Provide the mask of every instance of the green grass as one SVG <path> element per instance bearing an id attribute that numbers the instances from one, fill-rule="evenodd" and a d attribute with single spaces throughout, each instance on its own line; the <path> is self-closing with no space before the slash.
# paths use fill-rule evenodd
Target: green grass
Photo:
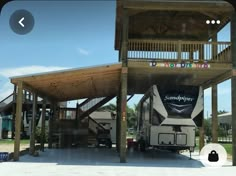
<path id="1" fill-rule="evenodd" d="M 1 139 L 0 142 L 0 144 L 14 144 L 14 140 L 8 139 Z M 20 143 L 23 144 L 29 144 L 29 139 L 23 139 L 23 141 L 22 139 Z"/>
<path id="2" fill-rule="evenodd" d="M 232 144 L 228 143 L 230 144 L 226 144 L 220 143 L 220 145 L 222 145 L 225 149 L 227 153 L 228 154 L 232 156 Z M 196 145 L 195 150 L 199 150 L 199 137 L 196 137 Z"/>
<path id="3" fill-rule="evenodd" d="M 232 144 L 221 144 L 225 149 L 226 150 L 228 154 L 232 156 Z"/>

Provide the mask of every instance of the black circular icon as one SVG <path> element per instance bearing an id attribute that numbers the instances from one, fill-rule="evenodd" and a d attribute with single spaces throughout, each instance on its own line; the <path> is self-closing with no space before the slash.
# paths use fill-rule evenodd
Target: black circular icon
<path id="1" fill-rule="evenodd" d="M 9 23 L 12 30 L 16 33 L 20 35 L 24 35 L 28 33 L 33 29 L 34 25 L 34 18 L 30 12 L 25 10 L 17 10 L 11 15 Z"/>

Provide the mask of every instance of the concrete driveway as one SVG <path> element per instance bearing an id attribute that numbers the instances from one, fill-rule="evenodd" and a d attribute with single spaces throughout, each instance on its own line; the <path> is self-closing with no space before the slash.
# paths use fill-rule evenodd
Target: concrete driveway
<path id="1" fill-rule="evenodd" d="M 205 176 L 213 175 L 215 176 L 224 174 L 231 175 L 235 174 L 236 170 L 236 167 L 232 167 L 229 161 L 224 167 L 216 168 L 204 167 L 199 160 L 199 157 L 197 153 L 193 153 L 193 159 L 189 160 L 189 153 L 178 154 L 164 151 L 158 151 L 154 150 L 143 153 L 129 151 L 127 154 L 127 163 L 119 163 L 118 153 L 114 149 L 100 148 L 80 148 L 78 149 L 48 149 L 44 152 L 41 152 L 39 157 L 34 157 L 27 155 L 20 157 L 20 162 L 10 162 L 0 163 L 0 167 L 1 175 L 12 176 L 27 176 L 25 175 L 34 176 L 44 175 L 47 176 L 64 175 L 68 176 L 72 175 L 81 176 L 121 176 L 156 176 L 160 175 L 167 176 L 183 176 L 184 174 L 188 176 Z"/>

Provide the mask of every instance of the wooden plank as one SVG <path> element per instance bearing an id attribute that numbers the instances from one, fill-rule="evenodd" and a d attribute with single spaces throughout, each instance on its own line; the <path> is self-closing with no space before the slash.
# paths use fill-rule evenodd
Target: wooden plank
<path id="1" fill-rule="evenodd" d="M 58 103 L 52 102 L 50 109 L 52 113 L 53 111 L 53 115 L 50 116 L 49 121 L 49 125 L 48 140 L 48 148 L 50 149 L 52 148 L 53 138 L 52 140 L 53 134 L 53 119 L 55 118 L 56 114 L 56 109 L 57 105 L 56 104 Z M 51 112 L 50 114 L 52 114 Z"/>
<path id="2" fill-rule="evenodd" d="M 120 123 L 120 157 L 120 162 L 122 163 L 126 162 L 126 139 L 127 121 L 127 108 L 126 110 L 127 102 L 127 76 L 128 76 L 126 72 L 122 72 L 124 73 L 121 73 L 121 87 L 120 92 L 121 90 L 120 97 L 120 111 L 121 109 L 119 116 L 120 114 L 120 119 L 119 117 Z M 123 69 L 126 70 L 126 68 Z"/>
<path id="3" fill-rule="evenodd" d="M 236 166 L 236 76 L 233 76 L 231 80 L 231 88 L 232 94 L 231 92 L 232 100 L 232 162 L 233 166 Z"/>
<path id="4" fill-rule="evenodd" d="M 41 138 L 40 145 L 41 151 L 44 151 L 44 147 L 45 139 L 46 135 L 45 137 L 45 122 L 46 108 L 46 100 L 44 97 L 43 101 L 42 110 L 42 116 L 41 131 Z"/>
<path id="5" fill-rule="evenodd" d="M 48 95 L 40 90 L 41 89 L 37 89 L 30 85 L 24 82 L 23 85 L 25 90 L 27 90 L 31 92 L 36 92 L 37 96 L 42 97 L 47 97 L 48 101 L 54 101 L 54 97 L 52 97 L 49 95 Z"/>
<path id="6" fill-rule="evenodd" d="M 233 166 L 236 166 L 236 76 L 233 76 L 231 80 L 231 88 L 232 94 L 231 92 L 232 100 L 232 162 Z M 234 12 L 231 19 L 231 41 L 232 45 L 231 46 L 233 70 L 233 74 L 235 72 L 236 68 L 236 32 L 235 34 L 236 28 L 236 12 Z"/>
<path id="7" fill-rule="evenodd" d="M 218 143 L 218 119 L 217 115 L 218 113 L 217 98 L 218 94 L 217 96 L 217 84 L 213 84 L 215 85 L 212 85 L 212 142 L 214 143 Z"/>
<path id="8" fill-rule="evenodd" d="M 212 84 L 218 84 L 229 79 L 233 76 L 231 69 L 230 71 L 226 71 L 226 72 L 219 75 L 215 76 L 212 78 L 206 81 L 202 84 L 203 88 L 205 89 L 209 88 Z"/>
<path id="9" fill-rule="evenodd" d="M 120 90 L 119 92 L 117 96 L 117 100 L 116 104 L 117 106 L 117 110 L 116 125 L 116 149 L 119 154 L 120 150 Z M 119 89 L 120 89 L 120 85 L 119 84 Z"/>
<path id="10" fill-rule="evenodd" d="M 25 82 L 26 81 L 36 81 L 38 80 L 43 81 L 44 79 L 48 80 L 59 79 L 75 77 L 79 77 L 95 75 L 100 74 L 98 73 L 103 74 L 107 72 L 114 71 L 121 69 L 121 64 L 113 64 L 115 65 L 111 65 L 96 67 L 86 68 L 69 70 L 63 71 L 51 72 L 38 74 L 32 75 L 28 75 L 24 76 L 16 77 L 11 78 L 11 82 L 14 83 L 15 83 L 20 80 Z"/>
<path id="11" fill-rule="evenodd" d="M 138 1 L 140 2 L 132 1 L 124 1 L 123 4 L 124 4 L 124 8 L 128 9 L 151 10 L 155 10 L 182 11 L 195 11 L 200 12 L 198 11 L 210 12 L 214 12 L 219 13 L 219 11 L 223 13 L 229 13 L 234 11 L 234 8 L 229 4 L 225 2 L 152 2 L 148 1 L 144 2 Z"/>
<path id="12" fill-rule="evenodd" d="M 17 90 L 18 94 L 16 102 L 17 103 L 16 106 L 16 110 L 15 127 L 15 133 L 14 150 L 14 161 L 18 161 L 19 160 L 20 150 L 20 141 L 21 129 L 22 113 L 22 109 L 23 93 L 23 86 L 22 82 L 18 82 L 17 86 Z"/>
<path id="13" fill-rule="evenodd" d="M 30 133 L 30 146 L 29 153 L 32 155 L 36 154 L 35 153 L 35 139 L 36 127 L 36 123 L 37 107 L 37 99 L 38 97 L 36 93 L 33 93 L 33 102 L 32 115 L 32 119 L 30 121 L 31 130 Z"/>
<path id="14" fill-rule="evenodd" d="M 22 78 L 22 80 L 26 83 L 32 83 L 36 84 L 40 82 L 41 84 L 50 83 L 72 82 L 73 81 L 82 81 L 82 82 L 90 79 L 94 77 L 97 79 L 100 79 L 104 77 L 109 77 L 114 78 L 112 77 L 117 77 L 118 74 L 119 76 L 120 70 L 121 69 L 116 69 L 118 70 L 114 70 L 107 72 L 109 71 L 104 70 L 103 72 L 99 72 L 83 74 L 77 74 L 69 75 L 71 74 L 65 75 L 54 75 L 52 78 L 50 75 L 42 77 L 37 77 L 31 78 L 33 77 Z"/>
<path id="15" fill-rule="evenodd" d="M 205 138 L 204 131 L 204 127 L 199 127 L 199 151 L 201 151 L 201 150 L 204 146 L 205 143 L 204 138 Z"/>

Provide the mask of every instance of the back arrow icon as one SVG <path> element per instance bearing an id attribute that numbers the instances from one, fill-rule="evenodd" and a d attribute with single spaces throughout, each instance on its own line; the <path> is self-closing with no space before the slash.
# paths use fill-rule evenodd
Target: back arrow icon
<path id="1" fill-rule="evenodd" d="M 18 23 L 23 27 L 25 27 L 25 25 L 21 22 L 23 22 L 25 18 L 24 17 L 20 19 Z"/>

